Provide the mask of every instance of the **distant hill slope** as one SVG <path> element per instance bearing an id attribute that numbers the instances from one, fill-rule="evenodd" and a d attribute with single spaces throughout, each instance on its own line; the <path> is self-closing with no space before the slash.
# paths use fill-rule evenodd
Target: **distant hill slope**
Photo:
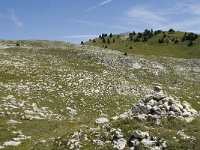
<path id="1" fill-rule="evenodd" d="M 151 30 L 146 30 L 142 33 L 127 33 L 114 35 L 110 34 L 111 35 L 104 34 L 100 35 L 99 38 L 94 39 L 84 43 L 82 41 L 82 44 L 95 46 L 117 50 L 118 50 L 124 53 L 131 54 L 147 55 L 164 56 L 168 57 L 185 58 L 200 58 L 200 40 L 199 35 L 192 33 L 181 32 L 177 32 L 172 29 L 168 30 L 170 31 L 163 31 L 159 30 L 155 31 Z"/>

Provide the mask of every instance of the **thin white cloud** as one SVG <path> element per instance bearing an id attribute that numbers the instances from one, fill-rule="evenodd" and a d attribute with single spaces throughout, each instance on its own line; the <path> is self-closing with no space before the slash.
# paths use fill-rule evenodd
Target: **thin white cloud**
<path id="1" fill-rule="evenodd" d="M 177 15 L 175 16 L 180 15 L 200 15 L 200 5 L 199 1 L 198 3 L 187 3 L 179 2 L 175 4 L 173 4 L 175 5 L 171 7 L 171 8 L 159 10 L 157 13 L 157 14 L 162 15 Z"/>
<path id="2" fill-rule="evenodd" d="M 114 0 L 106 0 L 102 2 L 97 5 L 90 8 L 85 11 L 85 12 L 89 12 L 93 10 L 97 9 L 97 8 L 107 4 L 113 1 Z"/>
<path id="3" fill-rule="evenodd" d="M 102 24 L 103 23 L 98 23 L 86 20 L 72 19 L 68 20 L 71 22 L 72 22 L 85 25 L 90 26 L 101 26 Z"/>
<path id="4" fill-rule="evenodd" d="M 129 17 L 141 20 L 145 22 L 146 21 L 166 21 L 166 20 L 163 16 L 156 13 L 157 12 L 152 11 L 145 7 L 132 7 L 131 9 L 127 11 L 127 13 L 128 17 Z"/>
<path id="5" fill-rule="evenodd" d="M 195 18 L 191 18 L 193 19 L 182 20 L 184 21 L 175 22 L 170 24 L 168 24 L 164 26 L 163 25 L 163 29 L 175 28 L 174 29 L 185 31 L 184 30 L 188 31 L 192 31 L 192 29 L 197 30 L 194 28 L 199 28 L 200 24 L 200 20 Z"/>
<path id="6" fill-rule="evenodd" d="M 168 21 L 166 16 L 158 14 L 158 12 L 154 9 L 148 6 L 135 6 L 133 7 L 132 7 L 128 10 L 125 13 L 125 17 L 121 19 L 126 23 L 126 24 L 134 26 L 136 29 L 143 30 L 146 28 L 160 29 L 159 28 Z"/>
<path id="7" fill-rule="evenodd" d="M 95 27 L 99 27 L 109 29 L 107 28 L 111 29 L 124 30 L 125 31 L 130 29 L 130 26 L 117 25 L 115 24 L 116 25 L 110 24 L 105 24 L 97 22 L 90 21 L 86 20 L 72 19 L 68 20 L 71 22 L 72 22 L 88 26 Z"/>
<path id="8" fill-rule="evenodd" d="M 83 35 L 71 35 L 65 36 L 62 38 L 69 39 L 74 39 L 87 38 L 95 38 L 99 36 L 97 35 L 93 34 L 95 35 L 91 34 L 85 34 Z"/>
<path id="9" fill-rule="evenodd" d="M 10 16 L 9 16 L 11 20 L 15 25 L 16 27 L 20 29 L 24 28 L 24 25 L 17 17 L 14 10 L 10 10 Z"/>
<path id="10" fill-rule="evenodd" d="M 125 16 L 122 20 L 121 22 L 123 22 L 126 24 L 132 25 L 137 28 L 143 28 L 143 30 L 146 28 L 160 29 L 167 30 L 170 28 L 173 28 L 177 30 L 188 31 L 192 31 L 198 29 L 198 26 L 200 26 L 200 20 L 198 19 L 200 16 L 200 4 L 199 2 L 193 3 L 189 3 L 179 2 L 175 4 L 170 8 L 168 7 L 163 7 L 162 9 L 158 7 L 147 6 L 147 5 L 134 6 L 125 12 Z"/>
<path id="11" fill-rule="evenodd" d="M 173 11 L 179 14 L 187 14 L 200 15 L 200 8 L 199 10 L 200 6 L 200 3 L 184 3 L 178 2 L 180 3 L 177 3 L 173 9 L 175 10 Z"/>

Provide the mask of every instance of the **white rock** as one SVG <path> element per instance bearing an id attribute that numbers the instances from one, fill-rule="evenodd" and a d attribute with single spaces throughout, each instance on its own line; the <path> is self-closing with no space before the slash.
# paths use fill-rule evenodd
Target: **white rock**
<path id="1" fill-rule="evenodd" d="M 139 139 L 135 139 L 130 141 L 133 145 L 134 146 L 129 149 L 131 150 L 135 150 L 135 146 L 138 146 L 140 143 L 141 142 L 137 140 Z"/>
<path id="2" fill-rule="evenodd" d="M 125 148 L 127 141 L 125 139 L 121 138 L 116 141 L 113 141 L 114 145 L 114 149 L 119 150 L 123 150 Z"/>
<path id="3" fill-rule="evenodd" d="M 110 119 L 112 120 L 118 120 L 120 118 L 117 116 L 115 116 Z"/>
<path id="4" fill-rule="evenodd" d="M 163 108 L 164 107 L 166 111 L 169 111 L 170 107 L 168 104 L 168 102 L 166 102 L 163 104 Z"/>
<path id="5" fill-rule="evenodd" d="M 194 117 L 186 117 L 185 119 L 187 123 L 191 123 L 194 119 Z"/>
<path id="6" fill-rule="evenodd" d="M 190 109 L 191 108 L 190 104 L 186 101 L 182 101 L 184 102 L 182 104 L 183 108 Z"/>
<path id="7" fill-rule="evenodd" d="M 36 103 L 33 103 L 32 106 L 34 111 L 36 112 L 40 111 L 39 108 L 38 108 Z"/>
<path id="8" fill-rule="evenodd" d="M 153 99 L 153 95 L 147 95 L 144 100 L 145 104 L 146 103 Z"/>
<path id="9" fill-rule="evenodd" d="M 6 123 L 11 124 L 13 124 L 22 123 L 17 121 L 10 119 L 12 120 L 10 120 Z"/>
<path id="10" fill-rule="evenodd" d="M 146 132 L 139 131 L 135 131 L 133 134 L 134 137 L 138 139 L 143 139 L 149 137 L 149 134 Z"/>
<path id="11" fill-rule="evenodd" d="M 179 131 L 176 133 L 180 135 L 182 139 L 189 139 L 193 138 L 189 136 L 184 133 L 182 129 L 181 131 Z"/>
<path id="12" fill-rule="evenodd" d="M 152 108 L 156 114 L 160 115 L 161 113 L 161 111 L 159 107 L 155 106 Z"/>
<path id="13" fill-rule="evenodd" d="M 110 121 L 106 118 L 99 118 L 95 120 L 95 123 L 100 124 L 106 123 Z"/>
<path id="14" fill-rule="evenodd" d="M 122 113 L 124 114 L 120 114 L 119 117 L 120 119 L 124 119 L 128 118 L 128 114 L 126 113 Z"/>
<path id="15" fill-rule="evenodd" d="M 159 101 L 165 98 L 164 94 L 158 94 L 154 95 L 153 99 Z"/>
<path id="16" fill-rule="evenodd" d="M 182 117 L 187 117 L 191 116 L 191 113 L 186 111 L 182 114 L 184 116 Z"/>
<path id="17" fill-rule="evenodd" d="M 156 141 L 152 141 L 148 139 L 144 139 L 140 142 L 143 143 L 145 147 L 150 147 L 154 145 L 155 145 Z"/>
<path id="18" fill-rule="evenodd" d="M 162 90 L 161 86 L 155 86 L 154 88 L 154 92 L 158 92 L 162 91 Z"/>
<path id="19" fill-rule="evenodd" d="M 196 110 L 192 109 L 191 109 L 187 111 L 191 112 L 189 113 L 196 115 L 194 114 L 198 114 L 198 113 Z"/>
<path id="20" fill-rule="evenodd" d="M 147 105 L 154 106 L 155 105 L 155 101 L 153 99 L 151 100 L 147 103 Z"/>
<path id="21" fill-rule="evenodd" d="M 148 114 L 149 112 L 149 111 L 146 106 L 142 103 L 139 103 L 138 105 L 140 109 L 140 112 L 143 113 Z"/>
<path id="22" fill-rule="evenodd" d="M 136 119 L 141 120 L 145 120 L 147 117 L 147 115 L 145 114 L 139 114 L 132 116 Z"/>
<path id="23" fill-rule="evenodd" d="M 172 111 L 177 112 L 181 112 L 180 108 L 178 108 L 180 107 L 175 104 L 172 104 L 170 108 Z"/>
<path id="24" fill-rule="evenodd" d="M 67 107 L 66 110 L 68 110 L 69 115 L 72 117 L 76 115 L 77 115 L 77 111 L 76 110 L 69 107 Z"/>
<path id="25" fill-rule="evenodd" d="M 21 144 L 21 141 L 8 141 L 4 142 L 3 146 L 17 146 Z"/>

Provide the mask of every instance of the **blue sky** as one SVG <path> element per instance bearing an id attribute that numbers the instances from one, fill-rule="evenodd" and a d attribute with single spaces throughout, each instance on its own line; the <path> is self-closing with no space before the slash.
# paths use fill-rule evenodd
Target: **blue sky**
<path id="1" fill-rule="evenodd" d="M 103 33 L 120 33 L 133 31 L 140 32 L 146 29 L 158 29 L 167 30 L 170 28 L 181 31 L 200 33 L 200 0 L 1 0 L 0 9 L 0 39 L 37 39 L 58 40 L 62 40 L 77 43 L 93 38 Z"/>

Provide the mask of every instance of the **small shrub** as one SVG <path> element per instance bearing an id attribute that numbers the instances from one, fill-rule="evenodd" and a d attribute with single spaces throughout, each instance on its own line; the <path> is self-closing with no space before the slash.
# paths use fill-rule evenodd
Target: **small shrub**
<path id="1" fill-rule="evenodd" d="M 163 37 L 164 38 L 166 38 L 166 34 L 164 32 Z"/>
<path id="2" fill-rule="evenodd" d="M 175 33 L 175 30 L 171 29 L 169 29 L 168 33 L 171 34 Z"/>
<path id="3" fill-rule="evenodd" d="M 174 42 L 175 44 L 179 43 L 179 40 L 176 39 Z"/>
<path id="4" fill-rule="evenodd" d="M 164 43 L 164 39 L 159 39 L 158 42 L 159 43 L 161 44 Z"/>
<path id="5" fill-rule="evenodd" d="M 193 46 L 193 41 L 192 43 L 191 39 L 187 45 L 188 46 Z"/>
<path id="6" fill-rule="evenodd" d="M 108 37 L 107 42 L 109 45 L 110 43 L 110 39 Z"/>
<path id="7" fill-rule="evenodd" d="M 106 43 L 106 40 L 103 36 L 102 41 L 103 39 L 103 43 Z"/>

